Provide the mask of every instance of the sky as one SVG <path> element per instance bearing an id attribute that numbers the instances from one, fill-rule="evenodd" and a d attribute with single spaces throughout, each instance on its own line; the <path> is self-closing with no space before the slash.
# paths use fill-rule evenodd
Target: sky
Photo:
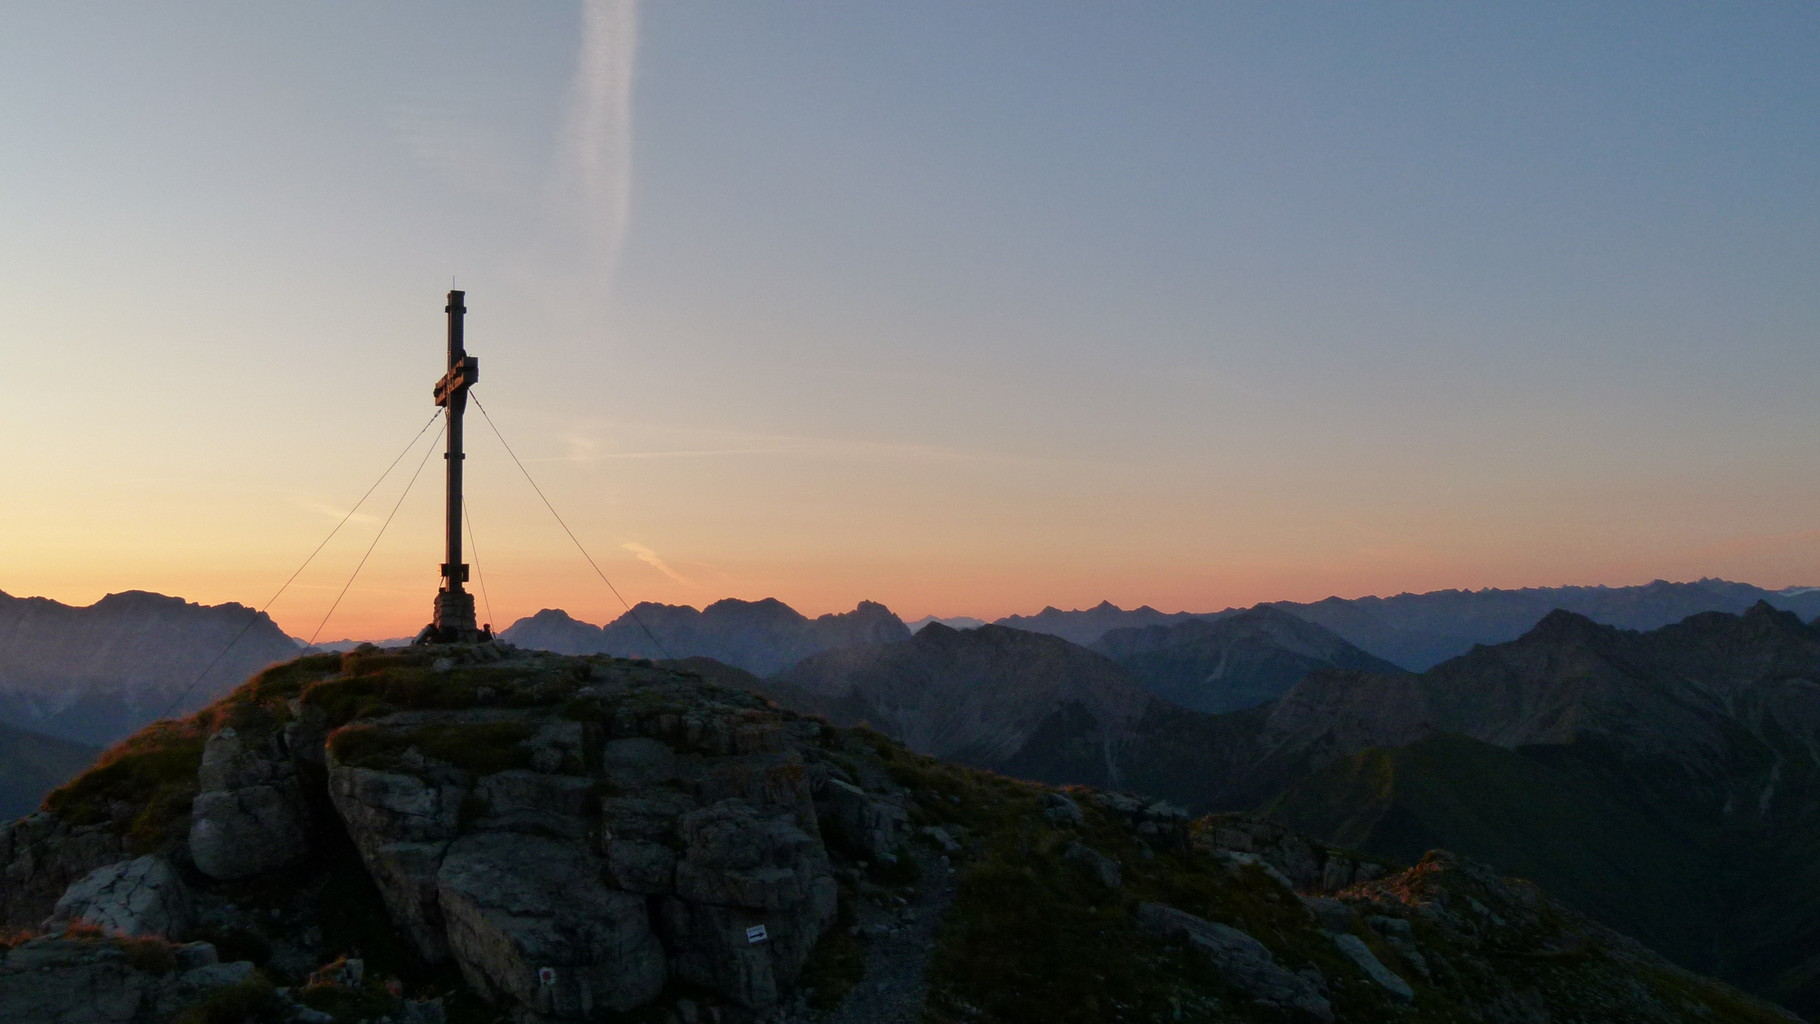
<path id="1" fill-rule="evenodd" d="M 811 615 L 880 600 L 907 619 L 1116 604 L 1202 611 L 1278 599 L 1724 576 L 1772 587 L 1820 583 L 1820 8 L 1810 3 L 783 3 L 629 2 L 18 3 L 0 3 L 0 590 L 81 604 L 131 588 L 262 608 L 396 458 L 396 467 L 267 610 L 291 634 L 322 639 L 409 636 L 428 620 L 442 552 L 432 384 L 444 369 L 444 292 L 465 289 L 478 401 L 623 599 L 693 604 L 774 596 Z M 481 617 L 500 626 L 547 606 L 603 623 L 624 607 L 572 544 L 472 405 L 466 474 Z"/>

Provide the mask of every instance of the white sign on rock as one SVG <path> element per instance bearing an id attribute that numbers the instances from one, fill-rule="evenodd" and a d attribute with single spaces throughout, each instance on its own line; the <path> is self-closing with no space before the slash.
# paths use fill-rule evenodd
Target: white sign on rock
<path id="1" fill-rule="evenodd" d="M 746 929 L 746 936 L 750 944 L 754 944 L 766 941 L 768 937 L 766 926 L 762 925 L 756 925 Z"/>

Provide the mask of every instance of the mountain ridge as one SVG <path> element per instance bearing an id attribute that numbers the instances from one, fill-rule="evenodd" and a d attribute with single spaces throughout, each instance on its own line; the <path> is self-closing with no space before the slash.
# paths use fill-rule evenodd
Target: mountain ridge
<path id="1" fill-rule="evenodd" d="M 602 627 L 582 622 L 560 610 L 548 609 L 518 620 L 499 633 L 502 640 L 516 645 L 573 655 L 607 653 L 622 657 L 673 658 L 704 656 L 765 676 L 819 651 L 837 647 L 907 639 L 911 633 L 883 604 L 863 600 L 850 612 L 826 614 L 810 619 L 773 597 L 757 601 L 723 599 L 698 610 L 691 606 L 642 602 Z"/>
<path id="2" fill-rule="evenodd" d="M 42 597 L 17 598 L 0 592 L 0 720 L 26 729 L 82 743 L 106 744 L 166 712 L 182 696 L 181 710 L 201 707 L 256 669 L 297 656 L 299 648 L 270 618 L 238 603 L 208 606 L 144 590 L 110 594 L 87 606 L 73 606 Z"/>

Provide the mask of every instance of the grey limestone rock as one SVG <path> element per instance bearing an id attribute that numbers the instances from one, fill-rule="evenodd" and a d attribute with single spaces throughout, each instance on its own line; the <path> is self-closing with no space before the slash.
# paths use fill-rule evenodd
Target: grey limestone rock
<path id="1" fill-rule="evenodd" d="M 649 924 L 644 897 L 608 888 L 600 882 L 601 864 L 577 844 L 542 837 L 478 832 L 453 842 L 438 872 L 438 893 L 447 928 L 449 948 L 470 984 L 483 991 L 507 995 L 537 1013 L 568 1019 L 591 1017 L 606 1011 L 622 1012 L 648 1002 L 662 990 L 666 979 L 666 957 Z"/>
<path id="2" fill-rule="evenodd" d="M 827 859 L 820 843 L 783 816 L 767 815 L 743 801 L 732 799 L 681 816 L 677 828 L 686 850 L 676 867 L 676 895 L 692 902 L 759 909 L 782 909 L 808 900 L 815 877 L 828 875 Z"/>
<path id="3" fill-rule="evenodd" d="M 600 802 L 604 841 L 626 838 L 662 842 L 675 842 L 675 822 L 683 814 L 695 809 L 697 805 L 691 797 L 673 790 L 651 789 L 637 795 L 604 797 Z"/>
<path id="4" fill-rule="evenodd" d="M 1045 814 L 1052 822 L 1059 824 L 1081 824 L 1084 820 L 1084 814 L 1076 802 L 1066 795 L 1058 792 L 1044 793 L 1042 800 Z"/>
<path id="5" fill-rule="evenodd" d="M 1303 904 L 1321 927 L 1332 932 L 1348 932 L 1359 917 L 1357 913 L 1350 905 L 1332 897 L 1304 896 L 1302 900 Z"/>
<path id="6" fill-rule="evenodd" d="M 1073 842 L 1063 852 L 1063 860 L 1081 868 L 1109 889 L 1118 889 L 1122 883 L 1122 874 L 1119 863 L 1079 842 Z"/>
<path id="7" fill-rule="evenodd" d="M 744 1007 L 761 1010 L 774 1006 L 785 989 L 796 978 L 821 932 L 832 919 L 833 879 L 818 880 L 813 898 L 780 911 L 692 903 L 673 898 L 664 901 L 661 927 L 674 955 L 674 969 L 680 979 L 717 991 Z"/>
<path id="8" fill-rule="evenodd" d="M 584 731 L 580 722 L 556 719 L 540 723 L 531 737 L 521 744 L 529 755 L 534 769 L 546 773 L 555 773 L 582 767 Z"/>
<path id="9" fill-rule="evenodd" d="M 56 904 L 45 926 L 47 931 L 80 919 L 113 933 L 127 935 L 175 935 L 187 929 L 193 914 L 191 893 L 171 865 L 161 857 L 145 856 L 98 868 L 70 886 Z"/>
<path id="10" fill-rule="evenodd" d="M 909 828 L 907 812 L 900 806 L 881 798 L 876 799 L 857 786 L 839 779 L 825 778 L 816 790 L 816 805 L 823 829 L 833 838 L 866 859 L 877 860 L 891 854 L 902 841 Z"/>
<path id="11" fill-rule="evenodd" d="M 433 785 L 415 776 L 330 764 L 329 787 L 331 800 L 394 919 L 409 933 L 422 955 L 435 962 L 448 954 L 437 891 L 437 876 L 444 854 L 459 825 L 460 808 L 467 791 L 455 785 Z"/>
<path id="12" fill-rule="evenodd" d="M 942 850 L 945 854 L 955 854 L 962 851 L 963 847 L 948 829 L 938 826 L 931 825 L 922 827 L 921 833 Z"/>
<path id="13" fill-rule="evenodd" d="M 0 1020 L 53 1024 L 129 1024 L 154 1002 L 157 977 L 131 968 L 122 951 L 111 943 L 48 937 L 32 940 L 8 952 L 0 966 Z"/>
<path id="14" fill-rule="evenodd" d="M 294 767 L 271 740 L 251 745 L 232 728 L 224 728 L 207 738 L 198 775 L 199 793 L 192 803 L 189 850 L 198 869 L 213 878 L 224 880 L 246 878 L 291 864 L 307 855 L 310 849 L 307 813 Z"/>
<path id="15" fill-rule="evenodd" d="M 1374 982 L 1398 999 L 1407 1002 L 1414 1000 L 1414 991 L 1405 980 L 1388 969 L 1372 952 L 1362 939 L 1352 934 L 1331 933 L 1331 937 L 1336 946 Z"/>
<path id="16" fill-rule="evenodd" d="M 595 783 L 591 778 L 514 769 L 483 777 L 477 781 L 474 791 L 486 808 L 486 814 L 475 824 L 479 829 L 544 834 L 562 838 L 584 838 L 590 828 L 585 818 L 594 800 Z"/>
<path id="17" fill-rule="evenodd" d="M 609 784 L 623 791 L 631 791 L 668 782 L 677 776 L 677 758 L 675 752 L 661 740 L 640 736 L 612 739 L 604 745 L 602 757 L 603 775 Z"/>
<path id="18" fill-rule="evenodd" d="M 29 940 L 0 956 L 0 1020 L 22 1024 L 139 1024 L 146 1021 L 163 1021 L 221 987 L 237 984 L 252 976 L 255 966 L 247 962 L 202 964 L 186 967 L 180 955 L 177 971 L 158 972 L 135 967 L 126 949 L 113 940 L 52 935 Z"/>
<path id="19" fill-rule="evenodd" d="M 0 925 L 10 929 L 37 927 L 70 885 L 96 869 L 128 857 L 121 840 L 106 822 L 75 828 L 51 813 L 39 812 L 0 826 Z"/>
<path id="20" fill-rule="evenodd" d="M 1209 828 L 1196 837 L 1196 845 L 1218 854 L 1222 852 L 1251 854 L 1271 868 L 1296 890 L 1333 892 L 1390 874 L 1389 869 L 1379 864 L 1364 861 L 1319 844 L 1272 821 L 1247 815 L 1230 814 L 1214 817 Z"/>
<path id="21" fill-rule="evenodd" d="M 461 803 L 467 792 L 462 786 L 435 784 L 413 775 L 331 764 L 329 778 L 330 795 L 338 813 L 358 843 L 364 835 L 414 842 L 430 842 L 453 839 L 458 827 Z"/>
<path id="22" fill-rule="evenodd" d="M 1205 955 L 1227 982 L 1255 997 L 1326 1024 L 1336 1019 L 1330 1002 L 1322 995 L 1318 986 L 1310 979 L 1287 970 L 1277 962 L 1270 950 L 1251 935 L 1230 926 L 1208 921 L 1164 904 L 1140 903 L 1136 919 L 1141 930 L 1166 938 L 1182 938 Z"/>
<path id="23" fill-rule="evenodd" d="M 667 895 L 675 890 L 677 855 L 675 851 L 659 843 L 636 839 L 610 839 L 606 844 L 608 871 L 615 885 L 628 891 L 652 895 Z"/>

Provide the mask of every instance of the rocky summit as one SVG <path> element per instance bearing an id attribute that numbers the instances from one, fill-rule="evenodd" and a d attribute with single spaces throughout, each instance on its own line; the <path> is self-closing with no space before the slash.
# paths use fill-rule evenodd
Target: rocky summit
<path id="1" fill-rule="evenodd" d="M 1252 817 L 1195 818 L 1164 802 L 1083 788 L 1055 789 L 921 756 L 868 729 L 840 729 L 690 673 L 639 662 L 527 652 L 489 644 L 309 656 L 268 670 L 192 717 L 153 725 L 108 751 L 93 769 L 50 795 L 42 811 L 0 828 L 0 1021 L 100 1024 L 269 1022 L 435 1024 L 580 1021 L 716 1022 L 1359 1021 L 1789 1021 L 1782 1011 L 1681 969 L 1522 884 L 1445 853 L 1408 867 L 1363 860 Z"/>

